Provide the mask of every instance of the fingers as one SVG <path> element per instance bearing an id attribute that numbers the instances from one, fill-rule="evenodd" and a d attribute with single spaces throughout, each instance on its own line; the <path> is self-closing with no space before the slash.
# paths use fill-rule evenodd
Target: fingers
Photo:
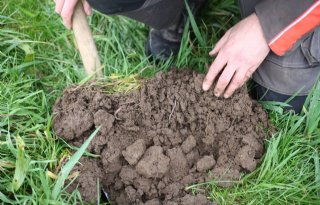
<path id="1" fill-rule="evenodd" d="M 219 78 L 214 91 L 214 94 L 218 97 L 223 93 L 229 84 L 236 71 L 236 69 L 235 65 L 231 63 L 231 64 L 228 63 L 226 67 L 223 71 Z"/>
<path id="2" fill-rule="evenodd" d="M 211 86 L 213 82 L 222 69 L 224 68 L 227 62 L 227 60 L 224 55 L 220 52 L 217 56 L 216 58 L 210 67 L 208 72 L 204 80 L 202 87 L 204 91 L 207 91 Z"/>
<path id="3" fill-rule="evenodd" d="M 83 7 L 85 12 L 87 15 L 91 15 L 92 14 L 92 10 L 91 7 L 87 1 L 84 1 L 83 3 Z"/>
<path id="4" fill-rule="evenodd" d="M 77 3 L 77 0 L 66 0 L 69 1 L 65 3 L 62 9 L 61 14 L 60 14 L 63 20 L 64 25 L 69 29 L 71 29 L 72 25 L 72 18 L 75 7 Z"/>
<path id="5" fill-rule="evenodd" d="M 251 77 L 256 68 L 255 67 L 249 68 L 249 69 L 245 67 L 238 69 L 237 68 L 234 64 L 227 64 L 227 65 L 224 69 L 219 78 L 215 88 L 214 93 L 217 97 L 221 96 L 223 94 L 224 98 L 228 98 L 233 95 L 233 94 L 236 90 L 244 85 L 246 81 L 248 81 Z M 212 83 L 216 77 L 223 67 L 220 69 L 214 70 L 214 73 L 210 73 L 212 66 L 211 67 L 209 71 L 205 80 L 210 80 L 210 85 L 211 87 Z"/>
<path id="6" fill-rule="evenodd" d="M 78 0 L 54 0 L 55 4 L 56 4 L 55 11 L 62 17 L 63 23 L 68 29 L 71 29 L 72 25 L 72 18 L 74 11 L 75 8 L 77 4 Z M 90 6 L 87 1 L 84 1 L 83 4 L 83 8 L 85 12 L 87 15 L 91 15 L 92 11 L 91 7 Z"/>
<path id="7" fill-rule="evenodd" d="M 250 79 L 253 72 L 252 69 L 246 70 L 248 69 L 240 69 L 236 71 L 229 85 L 224 94 L 224 98 L 228 98 L 233 95 L 233 94 L 237 89 L 241 87 Z"/>
<path id="8" fill-rule="evenodd" d="M 220 53 L 219 52 L 220 50 L 224 45 L 227 41 L 230 32 L 228 31 L 218 42 L 215 47 L 215 48 L 208 54 L 212 56 L 217 54 L 218 52 L 219 54 L 218 55 L 210 67 L 202 86 L 204 91 L 207 91 L 211 86 L 213 82 L 217 76 L 224 67 L 226 65 L 227 61 L 224 55 Z"/>
<path id="9" fill-rule="evenodd" d="M 65 0 L 55 0 L 56 7 L 55 8 L 55 12 L 59 14 L 61 14 L 62 9 L 65 2 Z"/>

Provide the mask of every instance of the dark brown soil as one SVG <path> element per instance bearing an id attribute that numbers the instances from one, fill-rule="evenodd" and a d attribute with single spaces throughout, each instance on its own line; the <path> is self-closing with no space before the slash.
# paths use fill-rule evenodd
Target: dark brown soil
<path id="1" fill-rule="evenodd" d="M 205 191 L 194 196 L 184 188 L 188 186 L 206 181 L 219 180 L 219 186 L 229 186 L 232 180 L 239 180 L 241 172 L 247 173 L 255 169 L 263 153 L 263 141 L 267 136 L 265 131 L 268 126 L 267 115 L 260 106 L 249 98 L 245 89 L 241 89 L 230 99 L 225 100 L 214 96 L 213 91 L 203 92 L 201 86 L 204 75 L 195 73 L 189 70 L 173 70 L 166 74 L 160 72 L 154 78 L 147 80 L 142 88 L 127 95 L 116 94 L 112 95 L 104 94 L 99 87 L 73 87 L 65 90 L 64 95 L 56 103 L 53 109 L 54 113 L 53 127 L 57 135 L 73 145 L 80 146 L 87 137 L 94 131 L 96 127 L 101 126 L 99 133 L 93 140 L 89 147 L 89 151 L 101 155 L 100 159 L 83 159 L 76 169 L 80 170 L 80 174 L 76 181 L 79 183 L 79 189 L 85 200 L 90 201 L 95 200 L 97 196 L 96 184 L 98 179 L 112 201 L 119 205 L 123 204 L 156 205 L 160 204 L 171 205 L 202 205 L 213 204 L 207 199 Z"/>

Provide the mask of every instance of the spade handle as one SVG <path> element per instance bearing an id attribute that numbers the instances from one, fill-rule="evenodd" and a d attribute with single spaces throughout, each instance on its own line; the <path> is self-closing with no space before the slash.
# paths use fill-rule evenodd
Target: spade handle
<path id="1" fill-rule="evenodd" d="M 80 53 L 83 64 L 87 75 L 92 75 L 95 77 L 102 77 L 102 68 L 100 60 L 95 43 L 93 39 L 92 33 L 87 20 L 87 17 L 84 11 L 83 6 L 81 1 L 79 1 L 76 6 L 74 11 L 72 23 L 72 27 L 74 34 Z"/>

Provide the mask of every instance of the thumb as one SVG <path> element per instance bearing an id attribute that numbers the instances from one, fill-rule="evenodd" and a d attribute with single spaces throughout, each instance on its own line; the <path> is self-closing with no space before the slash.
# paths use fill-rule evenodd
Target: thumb
<path id="1" fill-rule="evenodd" d="M 83 3 L 83 7 L 85 12 L 88 16 L 92 14 L 92 10 L 91 7 L 87 1 L 84 1 Z"/>

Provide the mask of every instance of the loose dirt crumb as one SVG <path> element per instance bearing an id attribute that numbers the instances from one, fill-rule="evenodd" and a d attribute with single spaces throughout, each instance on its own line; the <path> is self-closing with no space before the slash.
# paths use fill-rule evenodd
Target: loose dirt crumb
<path id="1" fill-rule="evenodd" d="M 130 165 L 135 165 L 144 153 L 146 149 L 145 141 L 142 139 L 138 139 L 136 142 L 126 148 L 126 150 L 122 152 L 122 154 L 126 160 Z"/>
<path id="2" fill-rule="evenodd" d="M 213 155 L 209 155 L 211 156 L 205 156 L 200 159 L 197 163 L 196 165 L 197 169 L 198 172 L 202 172 L 207 171 L 213 168 L 216 163 L 215 159 L 214 159 Z"/>
<path id="3" fill-rule="evenodd" d="M 240 178 L 240 173 L 254 171 L 263 153 L 263 141 L 267 136 L 264 130 L 269 127 L 267 116 L 260 105 L 250 99 L 245 89 L 241 89 L 230 99 L 223 99 L 215 97 L 212 90 L 203 93 L 201 86 L 204 75 L 187 70 L 173 70 L 167 73 L 159 73 L 154 78 L 146 80 L 143 87 L 126 95 L 119 94 L 107 95 L 98 87 L 73 87 L 65 90 L 63 95 L 56 103 L 53 109 L 54 114 L 53 127 L 55 132 L 69 143 L 79 147 L 97 127 L 101 126 L 100 130 L 89 146 L 89 151 L 101 155 L 101 160 L 82 159 L 81 164 L 76 167 L 80 174 L 76 181 L 79 185 L 79 189 L 84 199 L 91 202 L 97 196 L 95 184 L 98 178 L 103 188 L 109 195 L 112 202 L 118 204 L 156 205 L 160 204 L 169 205 L 203 205 L 212 204 L 202 192 L 194 196 L 184 190 L 186 186 L 207 181 L 212 181 L 220 186 L 229 186 Z"/>
<path id="4" fill-rule="evenodd" d="M 141 175 L 147 178 L 161 178 L 168 172 L 170 159 L 163 154 L 163 148 L 159 146 L 151 146 L 145 153 L 143 157 L 139 162 L 136 167 L 137 172 Z"/>
<path id="5" fill-rule="evenodd" d="M 184 153 L 189 153 L 196 145 L 196 139 L 191 135 L 182 143 L 181 147 Z"/>

